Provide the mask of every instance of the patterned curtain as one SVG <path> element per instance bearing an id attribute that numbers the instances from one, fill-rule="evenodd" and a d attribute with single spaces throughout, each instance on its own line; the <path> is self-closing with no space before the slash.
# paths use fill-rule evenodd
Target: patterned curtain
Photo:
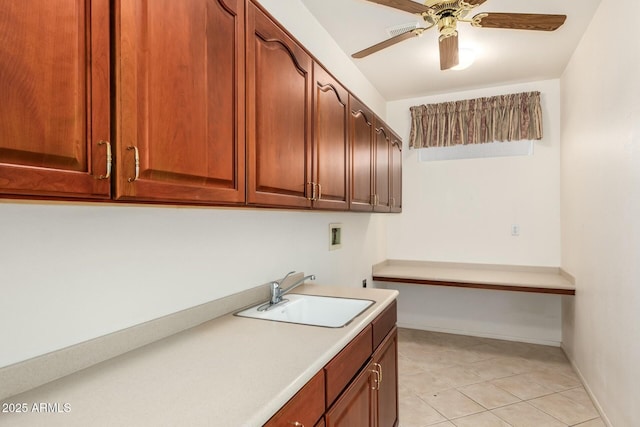
<path id="1" fill-rule="evenodd" d="M 435 104 L 422 105 L 411 107 L 412 124 L 409 145 L 413 148 L 442 147 L 463 144 L 476 144 L 499 141 L 530 140 L 540 140 L 542 136 L 542 115 L 540 103 L 540 92 L 521 93 Z"/>

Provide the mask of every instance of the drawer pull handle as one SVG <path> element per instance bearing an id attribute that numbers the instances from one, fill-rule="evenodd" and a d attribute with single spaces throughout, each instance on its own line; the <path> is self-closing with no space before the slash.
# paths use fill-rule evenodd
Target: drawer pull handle
<path id="1" fill-rule="evenodd" d="M 112 157 L 111 144 L 107 141 L 102 140 L 98 142 L 98 145 L 106 145 L 106 171 L 105 175 L 101 175 L 97 178 L 99 179 L 106 179 L 110 178 L 111 174 L 112 166 Z"/>
<path id="2" fill-rule="evenodd" d="M 304 424 L 297 421 L 293 422 L 289 422 L 289 424 L 294 426 L 297 427 L 304 427 Z"/>
<path id="3" fill-rule="evenodd" d="M 138 180 L 139 176 L 140 166 L 139 151 L 137 147 L 133 146 L 129 146 L 128 145 L 127 150 L 134 150 L 135 170 L 135 174 L 133 178 L 128 178 L 128 182 L 132 183 L 133 182 L 137 180 Z"/>

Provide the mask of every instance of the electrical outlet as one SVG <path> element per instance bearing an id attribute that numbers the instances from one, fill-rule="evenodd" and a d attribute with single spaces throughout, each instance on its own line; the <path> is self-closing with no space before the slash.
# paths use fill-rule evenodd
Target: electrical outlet
<path id="1" fill-rule="evenodd" d="M 367 287 L 367 281 L 368 280 L 364 279 L 362 281 L 362 287 L 365 288 Z"/>
<path id="2" fill-rule="evenodd" d="M 514 236 L 519 236 L 520 234 L 520 228 L 519 224 L 512 224 L 511 229 L 511 235 Z"/>

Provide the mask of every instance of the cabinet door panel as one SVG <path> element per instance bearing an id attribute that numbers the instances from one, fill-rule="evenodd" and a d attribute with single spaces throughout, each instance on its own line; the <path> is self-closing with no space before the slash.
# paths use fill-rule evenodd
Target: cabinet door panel
<path id="1" fill-rule="evenodd" d="M 374 210 L 377 212 L 390 212 L 390 197 L 389 193 L 390 179 L 390 134 L 388 129 L 386 129 L 385 125 L 377 121 L 374 134 L 375 166 L 375 171 L 374 192 L 376 196 Z"/>
<path id="2" fill-rule="evenodd" d="M 311 146 L 310 130 L 311 116 L 311 104 L 312 62 L 310 56 L 260 10 L 250 3 L 248 13 L 247 50 L 247 74 L 248 108 L 247 112 L 248 176 L 248 203 L 285 206 L 308 207 L 312 204 L 307 198 L 310 178 Z"/>
<path id="3" fill-rule="evenodd" d="M 326 427 L 375 426 L 376 417 L 375 410 L 375 394 L 373 376 L 374 367 L 372 363 L 368 363 L 341 396 L 325 415 Z"/>
<path id="4" fill-rule="evenodd" d="M 370 211 L 374 208 L 371 203 L 372 195 L 372 175 L 373 171 L 372 154 L 373 126 L 374 120 L 373 115 L 369 109 L 356 99 L 352 97 L 350 99 L 350 138 L 351 160 L 350 203 L 350 210 L 366 211 Z"/>
<path id="5" fill-rule="evenodd" d="M 11 194 L 73 197 L 106 198 L 110 192 L 109 179 L 99 179 L 107 170 L 107 149 L 97 144 L 102 140 L 108 141 L 110 137 L 109 112 L 109 9 L 107 0 L 64 0 L 53 2 L 46 0 L 0 1 L 0 91 L 2 98 L 0 105 L 0 193 Z"/>
<path id="6" fill-rule="evenodd" d="M 319 185 L 313 208 L 339 209 L 344 210 L 348 209 L 348 120 L 349 116 L 348 101 L 348 92 L 318 64 L 314 63 L 314 108 L 313 112 L 314 122 L 314 137 L 313 182 Z"/>
<path id="7" fill-rule="evenodd" d="M 378 424 L 379 427 L 393 427 L 397 425 L 398 417 L 398 391 L 397 362 L 397 328 L 394 327 L 392 331 L 374 354 L 373 361 L 379 364 L 382 375 L 377 394 L 377 405 L 376 405 Z"/>
<path id="8" fill-rule="evenodd" d="M 118 3 L 120 89 L 118 98 L 119 142 L 117 198 L 130 199 L 204 202 L 244 202 L 244 121 L 243 44 L 242 40 L 244 16 L 242 0 L 127 0 Z M 139 178 L 132 182 L 135 172 L 135 151 L 128 147 L 137 147 L 140 161 Z"/>

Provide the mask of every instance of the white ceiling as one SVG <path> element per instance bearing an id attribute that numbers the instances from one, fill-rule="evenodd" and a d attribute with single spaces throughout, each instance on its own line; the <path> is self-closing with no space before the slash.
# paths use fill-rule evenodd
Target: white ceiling
<path id="1" fill-rule="evenodd" d="M 476 28 L 464 23 L 458 23 L 460 48 L 473 48 L 478 58 L 469 69 L 458 71 L 441 71 L 439 65 L 437 29 L 433 28 L 419 37 L 407 40 L 362 59 L 351 59 L 361 71 L 387 100 L 392 100 L 514 83 L 556 78 L 560 77 L 577 44 L 582 36 L 601 0 L 487 0 L 484 4 L 469 13 L 468 17 L 484 12 L 507 12 L 565 14 L 568 20 L 555 32 Z M 389 38 L 386 28 L 413 22 L 420 22 L 422 27 L 427 25 L 419 16 L 363 0 L 301 0 L 345 52 L 349 55 Z"/>

